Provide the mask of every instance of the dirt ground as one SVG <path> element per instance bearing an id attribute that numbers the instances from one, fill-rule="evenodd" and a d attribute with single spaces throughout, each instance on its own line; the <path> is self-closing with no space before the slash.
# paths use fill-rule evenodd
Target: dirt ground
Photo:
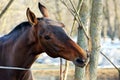
<path id="1" fill-rule="evenodd" d="M 37 80 L 59 80 L 59 68 L 54 68 L 53 70 L 53 66 L 49 66 L 49 69 L 45 68 L 40 70 L 34 70 L 32 71 L 34 79 Z M 119 80 L 118 78 L 119 74 L 118 76 L 118 71 L 116 69 L 112 68 L 101 68 L 103 69 L 98 69 L 98 79 L 96 80 Z M 74 69 L 72 68 L 70 68 L 68 72 L 68 75 L 67 80 L 74 80 Z"/>

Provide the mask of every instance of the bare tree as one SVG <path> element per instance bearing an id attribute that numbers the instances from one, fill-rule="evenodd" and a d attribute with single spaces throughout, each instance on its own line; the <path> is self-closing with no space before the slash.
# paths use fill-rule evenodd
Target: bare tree
<path id="1" fill-rule="evenodd" d="M 109 35 L 112 40 L 113 38 L 113 28 L 110 22 L 110 17 L 109 4 L 109 2 L 108 4 L 109 0 L 105 0 L 105 11 L 104 12 L 105 18 L 107 21 L 108 33 L 108 37 Z"/>
<path id="2" fill-rule="evenodd" d="M 117 1 L 119 0 L 113 0 L 114 4 L 114 10 L 115 14 L 114 23 L 114 27 L 115 29 L 113 33 L 113 36 L 117 36 L 119 37 L 120 31 L 119 33 L 120 22 L 119 24 L 119 20 L 118 16 L 119 18 L 118 11 L 118 6 Z M 119 35 L 117 35 L 117 34 L 118 34 Z"/>
<path id="3" fill-rule="evenodd" d="M 89 18 L 89 8 L 88 3 L 89 5 L 89 0 L 83 0 L 82 4 L 82 6 L 78 8 L 82 8 L 80 10 L 80 15 L 81 21 L 83 24 L 86 30 L 87 30 L 88 26 Z M 85 35 L 82 27 L 80 26 L 82 25 L 79 25 L 78 30 L 78 37 L 77 42 L 82 48 L 86 50 L 87 48 L 87 39 Z M 85 80 L 86 76 L 85 78 L 86 75 L 85 74 L 85 67 L 83 68 L 77 67 L 76 65 L 75 70 L 75 80 Z M 78 0 L 81 1 L 82 1 L 82 0 Z"/>
<path id="4" fill-rule="evenodd" d="M 92 45 L 92 49 L 90 50 L 92 50 L 90 58 L 90 70 L 89 68 L 90 72 L 90 80 L 97 80 L 97 70 L 98 60 L 98 56 L 100 52 L 100 42 L 101 38 L 100 40 L 101 36 L 101 31 L 102 27 L 101 24 L 102 20 L 103 8 L 103 4 L 102 0 L 93 0 L 92 5 L 91 19 L 90 22 L 90 33 Z"/>
<path id="5" fill-rule="evenodd" d="M 106 0 L 104 0 L 103 9 L 103 16 L 102 27 L 103 25 L 102 31 L 102 35 L 105 41 L 107 37 L 107 34 L 108 26 L 106 25 L 107 21 L 106 23 L 107 18 L 106 20 L 108 14 L 106 12 Z"/>

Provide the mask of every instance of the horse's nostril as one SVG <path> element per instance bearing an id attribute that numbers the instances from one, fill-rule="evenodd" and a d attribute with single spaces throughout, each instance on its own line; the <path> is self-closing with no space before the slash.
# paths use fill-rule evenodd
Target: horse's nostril
<path id="1" fill-rule="evenodd" d="M 78 58 L 77 60 L 76 58 L 76 62 L 80 64 L 86 63 L 85 62 L 85 60 L 83 59 Z"/>

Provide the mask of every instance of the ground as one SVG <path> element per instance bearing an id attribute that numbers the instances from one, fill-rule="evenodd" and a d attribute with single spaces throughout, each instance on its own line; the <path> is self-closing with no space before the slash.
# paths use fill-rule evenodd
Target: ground
<path id="1" fill-rule="evenodd" d="M 42 68 L 39 69 L 34 67 L 32 68 L 37 69 L 32 71 L 33 73 L 34 79 L 37 80 L 59 80 L 59 66 L 47 65 L 49 66 L 43 65 L 45 66 L 41 65 L 40 67 Z M 118 71 L 116 69 L 112 68 L 99 68 L 98 71 L 98 79 L 96 80 L 119 80 L 118 77 Z M 68 75 L 68 79 L 66 80 L 74 80 L 74 68 L 73 67 L 69 69 Z"/>

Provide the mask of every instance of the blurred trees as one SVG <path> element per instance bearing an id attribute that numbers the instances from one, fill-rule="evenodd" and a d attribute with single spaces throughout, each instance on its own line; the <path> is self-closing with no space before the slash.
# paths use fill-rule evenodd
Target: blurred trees
<path id="1" fill-rule="evenodd" d="M 65 28 L 68 34 L 70 32 L 72 23 L 72 18 L 73 18 L 69 12 L 68 11 L 66 7 L 61 3 L 59 2 L 61 1 L 57 2 L 56 0 L 44 0 L 46 1 L 40 0 L 14 0 L 10 7 L 8 9 L 5 13 L 0 19 L 1 28 L 0 31 L 0 35 L 3 35 L 8 33 L 16 26 L 22 22 L 27 20 L 26 15 L 26 10 L 28 7 L 35 13 L 37 17 L 42 17 L 40 12 L 38 8 L 38 3 L 39 1 L 46 6 L 49 12 L 50 16 L 51 19 L 55 20 L 59 17 L 58 16 L 56 12 L 57 8 L 56 9 L 57 5 L 56 3 L 58 3 L 60 7 L 59 8 L 60 13 L 62 17 L 62 21 L 65 25 L 66 26 Z M 8 0 L 0 0 L 0 14 L 2 11 L 8 3 L 10 1 Z M 67 17 L 68 16 L 70 17 Z"/>
<path id="2" fill-rule="evenodd" d="M 113 35 L 114 37 L 117 36 L 120 40 L 120 24 L 119 19 L 120 17 L 118 16 L 120 16 L 118 12 L 119 11 L 118 4 L 118 0 L 113 0 L 114 4 L 114 10 L 115 14 L 114 21 L 114 31 Z M 114 38 L 113 39 L 114 41 Z"/>
<path id="3" fill-rule="evenodd" d="M 67 33 L 70 33 L 71 28 L 72 24 L 73 16 L 71 16 L 71 15 L 67 9 L 63 4 L 56 0 L 51 0 L 53 1 L 47 0 L 44 1 L 40 0 L 17 0 L 19 1 L 13 0 L 15 1 L 11 0 L 0 0 L 0 14 L 10 1 L 13 1 L 11 5 L 5 13 L 0 19 L 1 28 L 0 30 L 0 34 L 4 34 L 8 33 L 12 29 L 18 24 L 21 22 L 26 20 L 26 10 L 29 6 L 31 9 L 31 10 L 35 12 L 38 17 L 41 17 L 41 15 L 39 11 L 37 6 L 39 1 L 43 3 L 48 9 L 50 14 L 50 17 L 55 20 L 56 18 L 57 20 L 58 16 L 56 12 L 56 10 L 59 9 L 58 11 L 62 12 L 60 14 L 62 17 L 62 22 L 66 25 L 65 29 L 67 30 Z M 112 38 L 110 39 L 113 40 L 115 39 L 113 38 L 119 38 L 120 40 L 120 9 L 119 11 L 120 5 L 120 0 L 104 0 L 104 18 L 102 22 L 103 29 L 102 31 L 102 35 L 104 38 L 104 39 L 108 37 Z M 75 37 L 76 34 L 76 30 L 78 29 L 74 28 L 74 32 L 73 33 Z M 57 8 L 58 2 L 60 7 L 58 8 Z M 78 2 L 79 1 L 74 1 L 74 3 Z M 63 0 L 66 1 L 67 4 L 67 0 Z M 93 0 L 89 0 L 91 1 Z M 70 17 L 67 17 L 68 16 Z"/>
<path id="4" fill-rule="evenodd" d="M 3 12 L 7 5 L 8 6 L 10 7 L 8 9 L 7 7 L 7 12 L 6 10 L 4 14 L 0 19 L 1 28 L 0 31 L 0 35 L 3 35 L 9 32 L 16 26 L 23 21 L 27 20 L 26 19 L 26 10 L 28 6 L 26 6 L 26 4 L 24 0 L 18 0 L 20 1 L 12 0 L 0 0 L 0 2 L 1 6 L 0 4 L 1 8 L 0 11 L 2 15 L 2 10 Z M 33 4 L 36 2 L 34 1 L 35 2 L 31 4 Z M 28 2 L 31 3 L 31 1 Z"/>
<path id="5" fill-rule="evenodd" d="M 104 4 L 105 2 L 104 7 L 104 11 L 103 9 L 104 14 L 103 23 L 102 21 L 103 29 L 102 33 L 105 40 L 107 38 L 105 37 L 110 37 L 112 41 L 113 40 L 115 39 L 113 38 L 119 38 L 120 34 L 120 27 L 119 29 L 120 25 L 120 10 L 119 12 L 120 4 L 119 6 L 120 2 L 119 0 L 104 0 Z"/>
<path id="6" fill-rule="evenodd" d="M 109 8 L 108 3 L 109 5 L 109 0 L 105 0 L 104 3 L 105 1 L 104 7 L 104 11 L 103 9 L 104 14 L 103 25 L 103 35 L 104 39 L 107 38 L 107 34 L 109 34 L 110 37 L 112 33 L 112 27 L 110 21 L 110 15 Z M 105 23 L 104 18 L 105 20 L 106 18 L 106 26 Z M 109 29 L 109 30 L 108 31 L 108 29 Z"/>

